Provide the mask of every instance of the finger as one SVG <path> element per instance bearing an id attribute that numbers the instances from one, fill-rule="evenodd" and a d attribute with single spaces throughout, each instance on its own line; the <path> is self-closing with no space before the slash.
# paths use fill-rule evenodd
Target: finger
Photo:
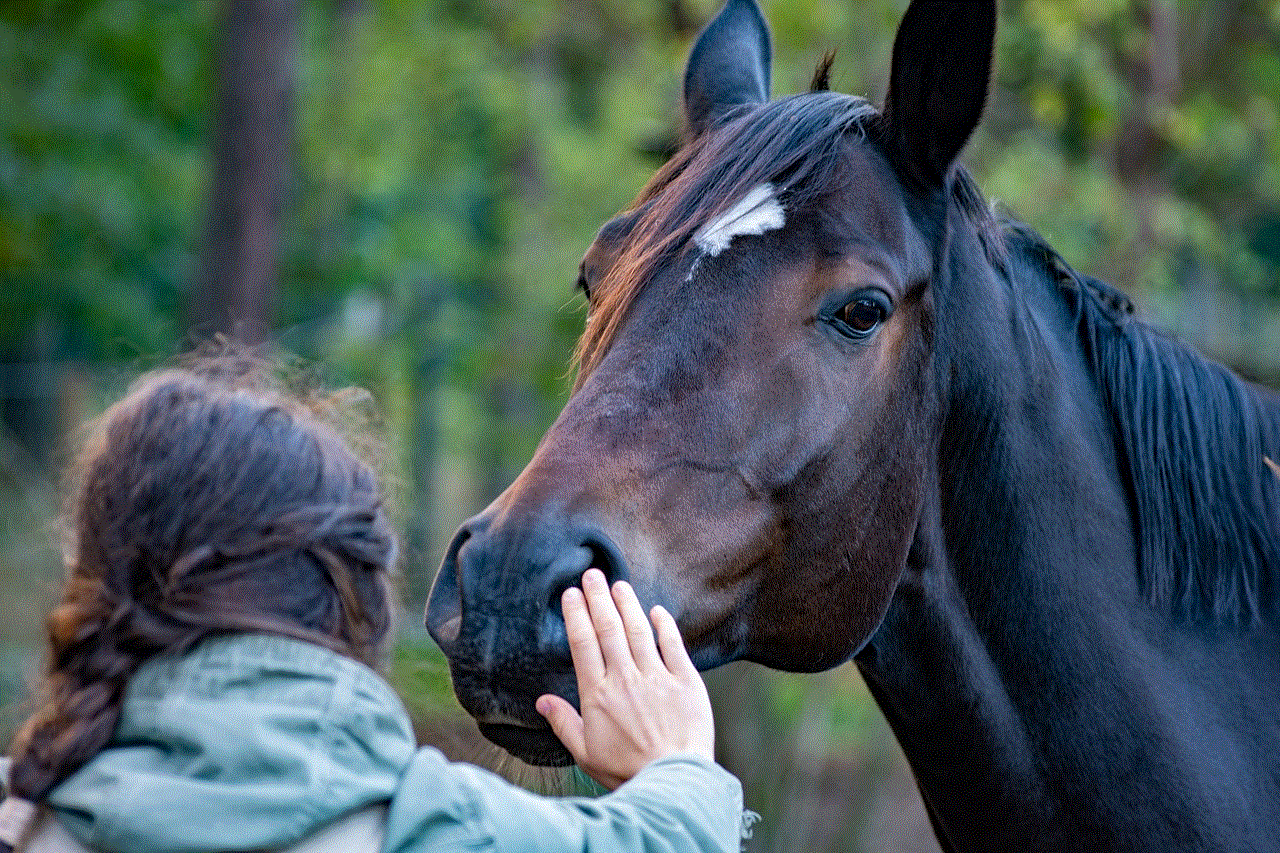
<path id="1" fill-rule="evenodd" d="M 656 606 L 649 612 L 657 635 L 657 643 L 666 667 L 674 674 L 686 677 L 701 677 L 700 676 L 689 655 L 674 619 L 666 609 L 660 606 Z"/>
<path id="2" fill-rule="evenodd" d="M 636 668 L 625 634 L 622 621 L 603 573 L 596 569 L 590 569 L 583 575 L 583 587 L 590 616 L 603 660 L 606 674 L 613 669 Z"/>
<path id="3" fill-rule="evenodd" d="M 613 584 L 612 593 L 614 601 L 619 613 L 633 658 L 638 668 L 642 670 L 654 670 L 663 666 L 655 642 L 653 630 L 631 585 L 623 580 Z"/>
<path id="4" fill-rule="evenodd" d="M 574 757 L 576 761 L 581 762 L 585 756 L 585 737 L 583 720 L 575 708 L 563 698 L 553 694 L 544 694 L 538 698 L 535 704 L 536 710 L 546 719 L 552 730 L 566 748 Z"/>
<path id="5" fill-rule="evenodd" d="M 605 666 L 594 627 L 581 590 L 571 587 L 562 594 L 562 610 L 571 657 L 580 689 L 587 685 L 597 684 L 604 678 Z"/>

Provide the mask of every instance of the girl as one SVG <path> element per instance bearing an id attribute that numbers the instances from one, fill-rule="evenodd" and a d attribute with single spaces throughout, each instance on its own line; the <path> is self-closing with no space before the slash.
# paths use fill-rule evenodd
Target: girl
<path id="1" fill-rule="evenodd" d="M 49 662 L 38 709 L 15 738 L 8 790 L 0 815 L 0 850 L 153 853 L 259 850 L 326 851 L 737 851 L 742 794 L 737 781 L 713 762 L 710 702 L 669 614 L 655 607 L 650 624 L 627 584 L 609 587 L 595 570 L 564 595 L 563 608 L 580 686 L 582 715 L 560 697 L 542 696 L 537 706 L 586 772 L 614 792 L 596 799 L 541 799 L 475 767 L 447 763 L 434 748 L 417 749 L 404 708 L 373 667 L 383 660 L 392 629 L 390 573 L 398 549 L 372 472 L 307 408 L 239 374 L 168 370 L 146 378 L 105 414 L 79 462 L 69 513 L 69 573 L 60 602 L 48 617 Z"/>

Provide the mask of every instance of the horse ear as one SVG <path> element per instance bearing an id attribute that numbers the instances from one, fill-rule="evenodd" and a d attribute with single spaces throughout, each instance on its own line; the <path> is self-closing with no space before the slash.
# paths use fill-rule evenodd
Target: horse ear
<path id="1" fill-rule="evenodd" d="M 988 90 L 996 26 L 996 0 L 913 0 L 901 22 L 894 44 L 889 88 L 884 109 L 890 154 L 901 171 L 927 189 L 944 186 L 949 169 L 980 120 Z"/>
<path id="2" fill-rule="evenodd" d="M 684 96 L 687 125 L 691 136 L 696 137 L 714 125 L 733 109 L 743 104 L 762 103 L 769 99 L 772 48 L 769 29 L 755 0 L 729 0 L 721 12 L 700 34 L 692 50 L 684 75 Z"/>

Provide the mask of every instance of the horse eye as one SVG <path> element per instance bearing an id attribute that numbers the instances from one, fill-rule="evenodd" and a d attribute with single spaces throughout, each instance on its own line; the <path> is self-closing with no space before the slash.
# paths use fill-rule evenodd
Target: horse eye
<path id="1" fill-rule="evenodd" d="M 876 328 L 886 317 L 886 312 L 880 302 L 870 297 L 863 296 L 844 305 L 837 314 L 838 319 L 855 332 L 859 334 L 867 334 Z"/>
<path id="2" fill-rule="evenodd" d="M 583 294 L 585 298 L 589 301 L 591 296 L 589 283 L 586 273 L 585 263 L 580 266 L 576 286 Z"/>

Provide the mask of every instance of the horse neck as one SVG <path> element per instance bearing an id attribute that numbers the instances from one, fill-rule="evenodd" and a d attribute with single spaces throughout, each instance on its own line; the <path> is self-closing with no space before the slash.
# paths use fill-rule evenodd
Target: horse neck
<path id="1" fill-rule="evenodd" d="M 860 668 L 912 764 L 936 825 L 962 849 L 1055 849 L 1047 825 L 1090 827 L 1104 835 L 1126 820 L 1140 826 L 1145 807 L 1096 795 L 1104 780 L 1130 775 L 1160 777 L 1149 745 L 1166 737 L 1148 700 L 1160 690 L 1153 681 L 1164 677 L 1161 631 L 1138 587 L 1134 530 L 1112 433 L 1062 300 L 1052 289 L 1025 295 L 994 270 L 976 263 L 974 247 L 958 246 L 949 292 L 938 296 L 937 375 L 946 409 L 935 468 L 906 572 L 880 628 L 858 658 Z"/>
<path id="2" fill-rule="evenodd" d="M 1018 283 L 1007 271 L 991 266 L 975 247 L 960 243 L 952 247 L 952 271 L 945 293 L 939 295 L 935 373 L 943 414 L 937 461 L 932 524 L 943 545 L 937 557 L 971 612 L 993 612 L 1006 607 L 1013 586 L 1030 585 L 1037 596 L 1023 605 L 1032 609 L 1046 596 L 1138 598 L 1131 518 L 1123 480 L 1118 474 L 1120 453 L 1097 385 L 1087 366 L 1072 316 L 1074 309 L 1053 284 L 1041 281 Z M 1103 554 L 1122 571 L 1082 568 L 1070 573 L 1055 570 L 1056 563 L 1096 565 Z M 1061 605 L 1051 600 L 1045 604 L 1061 615 Z"/>

